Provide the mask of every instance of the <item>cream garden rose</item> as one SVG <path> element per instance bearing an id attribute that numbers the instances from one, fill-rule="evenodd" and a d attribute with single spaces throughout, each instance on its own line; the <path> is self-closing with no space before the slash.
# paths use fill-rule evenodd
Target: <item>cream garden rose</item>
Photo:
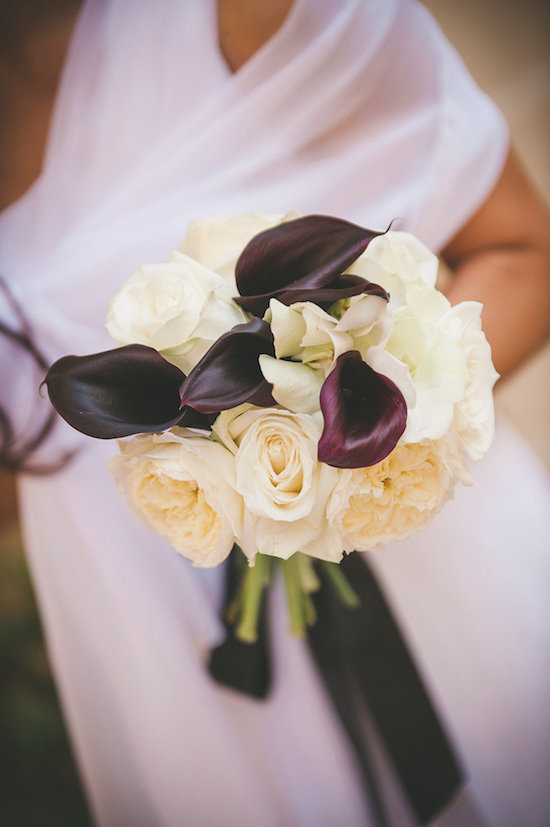
<path id="1" fill-rule="evenodd" d="M 123 285 L 111 302 L 106 322 L 110 335 L 121 344 L 139 343 L 155 348 L 187 374 L 218 337 L 235 325 L 246 321 L 246 315 L 233 301 L 221 276 L 180 252 L 175 251 L 168 263 L 141 266 Z"/>
<path id="2" fill-rule="evenodd" d="M 125 493 L 129 504 L 140 520 L 158 532 L 178 551 L 196 566 L 205 568 L 217 566 L 228 556 L 237 537 L 246 552 L 248 545 L 243 535 L 243 499 L 235 490 L 235 464 L 233 455 L 221 445 L 182 429 L 175 428 L 164 433 L 138 436 L 119 443 L 120 455 L 110 461 L 109 470 L 115 476 L 119 490 Z"/>
<path id="3" fill-rule="evenodd" d="M 336 529 L 328 525 L 325 518 L 325 509 L 328 498 L 338 478 L 338 470 L 317 461 L 317 444 L 323 427 L 320 417 L 294 413 L 276 408 L 257 408 L 246 404 L 220 414 L 212 428 L 219 440 L 235 454 L 236 486 L 252 518 L 254 535 L 257 549 L 260 553 L 287 559 L 297 551 L 323 559 L 338 561 L 342 555 L 341 539 Z"/>
<path id="4" fill-rule="evenodd" d="M 394 540 L 402 539 L 424 528 L 452 495 L 456 480 L 471 485 L 471 478 L 452 437 L 420 444 L 400 444 L 382 462 L 367 468 L 342 470 L 339 481 L 330 498 L 327 507 L 327 519 L 343 535 L 346 551 L 373 549 Z"/>

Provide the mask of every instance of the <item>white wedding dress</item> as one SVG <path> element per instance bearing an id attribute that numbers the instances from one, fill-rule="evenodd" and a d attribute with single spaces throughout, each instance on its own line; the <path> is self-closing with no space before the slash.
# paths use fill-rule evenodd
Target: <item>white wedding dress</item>
<path id="1" fill-rule="evenodd" d="M 111 296 L 140 263 L 166 261 L 192 217 L 249 211 L 327 213 L 380 229 L 397 217 L 396 228 L 412 231 L 434 249 L 440 248 L 481 204 L 498 178 L 507 150 L 507 131 L 498 112 L 474 84 L 423 8 L 397 0 L 297 0 L 281 30 L 234 76 L 219 55 L 215 0 L 88 0 L 79 17 L 60 87 L 43 174 L 30 191 L 0 217 L 0 269 L 31 323 L 38 343 L 51 361 L 66 353 L 86 354 L 115 346 L 102 325 Z M 82 775 L 97 822 L 104 827 L 244 827 L 364 827 L 372 822 L 362 799 L 356 762 L 303 642 L 289 636 L 280 593 L 272 612 L 275 671 L 273 690 L 267 701 L 254 701 L 211 682 L 204 665 L 210 648 L 224 637 L 218 614 L 224 572 L 196 570 L 150 530 L 138 524 L 104 467 L 117 445 L 82 437 L 61 423 L 37 454 L 37 461 L 52 462 L 67 448 L 78 448 L 76 457 L 61 473 L 19 479 L 23 529 L 53 666 Z M 494 449 L 474 470 L 475 487 L 461 490 L 424 533 L 372 556 L 469 777 L 467 793 L 481 822 L 498 827 L 539 827 L 550 822 L 548 703 L 550 699 L 550 489 L 545 471 L 506 422 L 499 422 Z M 1 366 L 2 401 L 25 429 L 44 413 L 37 380 L 6 344 Z M 413 823 L 390 780 L 393 823 L 399 827 Z M 436 823 L 472 827 L 476 817 L 456 810 Z M 1 317 L 15 324 L 7 302 Z"/>

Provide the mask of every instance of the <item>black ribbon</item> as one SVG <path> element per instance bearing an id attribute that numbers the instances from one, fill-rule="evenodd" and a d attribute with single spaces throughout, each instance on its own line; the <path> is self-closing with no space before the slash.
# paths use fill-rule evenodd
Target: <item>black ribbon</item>
<path id="1" fill-rule="evenodd" d="M 461 772 L 429 696 L 384 596 L 364 556 L 353 553 L 343 559 L 340 566 L 361 600 L 358 608 L 345 606 L 320 566 L 318 572 L 323 586 L 312 595 L 318 616 L 317 622 L 307 631 L 310 648 L 341 721 L 355 750 L 369 800 L 381 825 L 386 823 L 383 806 L 374 776 L 369 748 L 361 722 L 361 708 L 363 704 L 376 729 L 411 808 L 419 824 L 426 824 L 450 804 L 462 785 Z M 226 621 L 227 637 L 224 643 L 212 651 L 209 669 L 215 680 L 258 698 L 266 697 L 270 683 L 270 666 L 264 601 L 257 643 L 243 643 L 236 638 L 232 626 Z M 237 555 L 232 554 L 228 564 L 226 586 L 226 606 L 233 600 L 239 575 Z"/>
<path id="2" fill-rule="evenodd" d="M 246 565 L 242 554 L 238 548 L 234 547 L 226 563 L 226 572 L 224 605 L 222 617 L 226 630 L 226 637 L 223 643 L 211 651 L 209 665 L 210 674 L 218 682 L 259 699 L 265 698 L 269 691 L 271 680 L 271 665 L 267 627 L 267 600 L 263 598 L 260 610 L 257 641 L 253 643 L 245 643 L 236 637 L 234 626 L 228 619 L 228 612 L 240 588 L 241 577 Z"/>

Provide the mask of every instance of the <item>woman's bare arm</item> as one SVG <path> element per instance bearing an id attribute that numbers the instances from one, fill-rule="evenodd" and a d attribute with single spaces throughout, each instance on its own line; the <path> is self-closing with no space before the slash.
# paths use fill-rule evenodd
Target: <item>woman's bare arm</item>
<path id="1" fill-rule="evenodd" d="M 453 303 L 467 299 L 484 303 L 483 325 L 492 348 L 495 365 L 502 377 L 508 376 L 545 342 L 550 333 L 550 212 L 525 175 L 518 160 L 512 151 L 497 185 L 485 203 L 444 249 L 442 256 L 452 269 L 454 275 L 446 292 Z"/>

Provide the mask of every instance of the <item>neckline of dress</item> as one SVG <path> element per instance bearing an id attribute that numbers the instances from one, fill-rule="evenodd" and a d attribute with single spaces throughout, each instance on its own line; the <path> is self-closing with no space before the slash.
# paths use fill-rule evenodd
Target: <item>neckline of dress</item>
<path id="1" fill-rule="evenodd" d="M 240 77 L 249 73 L 251 65 L 253 67 L 273 50 L 278 48 L 280 40 L 285 38 L 290 31 L 294 29 L 295 22 L 299 15 L 303 0 L 293 0 L 292 5 L 278 29 L 237 69 L 233 70 L 228 63 L 220 47 L 218 16 L 218 0 L 210 0 L 209 6 L 210 24 L 210 29 L 213 34 L 213 50 L 219 63 L 228 79 Z"/>

